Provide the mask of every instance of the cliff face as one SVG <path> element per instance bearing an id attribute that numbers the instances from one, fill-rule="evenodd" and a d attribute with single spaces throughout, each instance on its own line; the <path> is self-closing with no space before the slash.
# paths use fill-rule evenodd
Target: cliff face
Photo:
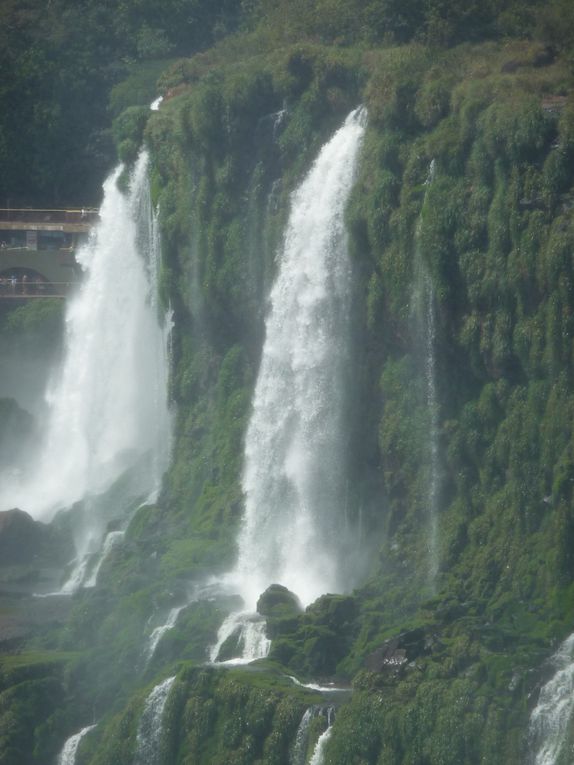
<path id="1" fill-rule="evenodd" d="M 213 545 L 229 544 L 239 515 L 241 446 L 261 341 L 264 298 L 274 271 L 273 258 L 287 210 L 287 195 L 322 140 L 355 104 L 363 100 L 369 112 L 368 132 L 348 216 L 356 288 L 354 298 L 353 410 L 349 430 L 349 513 L 364 525 L 364 550 L 372 558 L 367 585 L 355 592 L 351 620 L 329 625 L 325 614 L 309 615 L 277 637 L 270 654 L 301 673 L 354 675 L 359 689 L 340 714 L 327 750 L 332 762 L 404 762 L 523 762 L 525 731 L 536 682 L 531 672 L 571 628 L 572 534 L 571 391 L 571 204 L 574 113 L 569 95 L 571 76 L 565 65 L 534 45 L 457 47 L 441 56 L 417 46 L 363 54 L 307 46 L 279 52 L 273 60 L 253 58 L 231 68 L 182 66 L 178 97 L 168 100 L 146 129 L 155 160 L 167 252 L 166 287 L 176 307 L 177 347 L 174 395 L 187 419 L 180 418 L 175 463 L 167 482 L 166 504 L 196 494 L 185 521 L 194 529 L 218 524 Z M 365 659 L 404 628 L 422 628 L 426 639 L 398 671 Z M 340 638 L 335 648 L 320 628 Z M 206 406 L 212 419 L 205 430 Z"/>
<path id="2" fill-rule="evenodd" d="M 78 592 L 67 628 L 41 637 L 42 648 L 79 651 L 58 683 L 63 702 L 50 727 L 35 726 L 35 737 L 55 752 L 60 738 L 87 723 L 92 704 L 103 721 L 79 748 L 78 763 L 131 763 L 138 748 L 138 724 L 150 685 L 170 674 L 178 676 L 166 709 L 161 761 L 199 763 L 288 763 L 304 709 L 328 702 L 286 680 L 285 675 L 354 685 L 341 704 L 324 754 L 328 763 L 524 763 L 529 715 L 544 676 L 543 661 L 572 629 L 574 548 L 572 423 L 574 190 L 574 109 L 571 68 L 533 44 L 486 44 L 437 52 L 418 45 L 372 51 L 299 45 L 261 54 L 230 49 L 179 62 L 163 80 L 169 96 L 147 121 L 144 134 L 152 155 L 151 192 L 160 211 L 164 257 L 160 291 L 174 312 L 171 394 L 177 414 L 172 463 L 156 505 L 140 508 L 120 545 L 104 563 L 95 590 Z M 304 612 L 277 609 L 268 616 L 271 656 L 253 672 L 199 667 L 231 602 L 224 597 L 193 601 L 189 588 L 231 568 L 242 509 L 243 446 L 264 334 L 266 304 L 292 193 L 324 142 L 359 102 L 368 110 L 368 126 L 347 216 L 353 274 L 352 347 L 346 452 L 347 518 L 360 536 L 361 584 L 351 595 L 324 595 Z M 146 662 L 143 644 L 164 613 L 189 603 Z M 122 139 L 138 145 L 144 120 L 125 118 Z M 313 744 L 326 725 L 320 714 L 310 732 Z"/>

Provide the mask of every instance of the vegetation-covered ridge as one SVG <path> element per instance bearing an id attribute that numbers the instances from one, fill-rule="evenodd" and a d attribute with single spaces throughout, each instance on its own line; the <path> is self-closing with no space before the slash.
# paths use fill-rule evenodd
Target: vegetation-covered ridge
<path id="1" fill-rule="evenodd" d="M 503 765 L 525 762 L 528 717 L 544 672 L 543 661 L 573 626 L 572 314 L 572 253 L 574 242 L 574 78 L 571 63 L 558 45 L 524 41 L 468 43 L 437 50 L 413 26 L 406 45 L 333 44 L 294 35 L 271 52 L 263 33 L 272 8 L 250 34 L 255 46 L 247 51 L 237 38 L 174 66 L 161 80 L 166 99 L 157 113 L 131 106 L 115 123 L 116 140 L 124 160 L 131 161 L 143 137 L 152 152 L 152 195 L 160 211 L 164 254 L 161 294 L 174 311 L 171 395 L 177 410 L 174 455 L 158 503 L 141 508 L 101 570 L 97 588 L 75 594 L 69 619 L 34 637 L 29 663 L 2 666 L 0 712 L 8 717 L 0 741 L 0 763 L 44 763 L 56 754 L 65 737 L 96 719 L 100 722 L 79 748 L 78 763 L 132 763 L 141 712 L 150 689 L 169 675 L 177 676 L 166 710 L 163 760 L 175 763 L 285 763 L 304 709 L 320 701 L 284 676 L 350 682 L 354 691 L 340 708 L 324 754 L 328 763 L 443 765 L 484 762 Z M 362 101 L 370 119 L 347 219 L 356 285 L 353 300 L 353 407 L 349 430 L 349 518 L 362 523 L 369 574 L 353 594 L 324 596 L 302 613 L 278 610 L 269 614 L 270 658 L 248 671 L 201 667 L 224 615 L 234 606 L 224 598 L 189 603 L 146 664 L 145 647 L 153 627 L 162 624 L 171 607 L 187 603 L 191 587 L 230 567 L 242 506 L 240 483 L 243 441 L 262 341 L 265 306 L 291 193 L 327 136 Z M 47 697 L 58 699 L 55 711 L 47 709 Z M 320 3 L 305 5 L 319 17 Z"/>

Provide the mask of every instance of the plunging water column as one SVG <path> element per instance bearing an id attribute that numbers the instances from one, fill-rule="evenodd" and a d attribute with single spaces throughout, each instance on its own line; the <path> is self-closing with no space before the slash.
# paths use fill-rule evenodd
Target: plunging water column
<path id="1" fill-rule="evenodd" d="M 238 542 L 239 553 L 237 565 L 230 578 L 242 595 L 248 610 L 254 611 L 258 596 L 272 583 L 281 583 L 297 594 L 304 605 L 324 593 L 341 591 L 350 585 L 337 563 L 337 554 L 343 545 L 345 376 L 349 359 L 348 347 L 351 275 L 344 215 L 365 126 L 364 109 L 354 111 L 320 153 L 311 170 L 291 199 L 291 212 L 280 257 L 279 272 L 271 293 L 262 358 L 253 400 L 253 409 L 246 437 L 243 482 L 245 512 Z M 232 617 L 220 632 L 220 640 L 234 628 Z"/>
<path id="2" fill-rule="evenodd" d="M 57 510 L 104 491 L 126 470 L 141 465 L 138 475 L 134 476 L 132 497 L 145 497 L 156 492 L 169 455 L 170 423 L 167 401 L 167 336 L 169 321 L 160 322 L 156 295 L 160 250 L 156 219 L 151 208 L 147 173 L 148 155 L 143 150 L 132 172 L 127 194 L 119 190 L 118 181 L 123 168 L 118 167 L 106 181 L 100 220 L 89 241 L 76 255 L 84 274 L 81 288 L 68 304 L 66 314 L 66 351 L 61 370 L 48 391 L 49 415 L 36 463 L 27 479 L 2 491 L 1 504 L 5 507 L 18 506 L 43 520 L 49 520 Z M 90 511 L 79 541 L 81 547 L 88 548 L 90 537 L 97 550 L 107 520 Z"/>

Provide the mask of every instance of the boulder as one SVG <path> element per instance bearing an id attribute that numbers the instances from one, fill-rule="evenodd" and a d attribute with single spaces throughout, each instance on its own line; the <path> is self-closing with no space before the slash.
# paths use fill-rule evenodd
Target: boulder
<path id="1" fill-rule="evenodd" d="M 263 616 L 277 616 L 296 615 L 302 613 L 302 607 L 296 595 L 280 584 L 272 584 L 261 595 L 258 600 L 256 609 L 259 614 Z"/>

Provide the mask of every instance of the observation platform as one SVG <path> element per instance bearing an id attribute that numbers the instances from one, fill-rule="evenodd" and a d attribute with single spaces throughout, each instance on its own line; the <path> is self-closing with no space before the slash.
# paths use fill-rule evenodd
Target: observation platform
<path id="1" fill-rule="evenodd" d="M 87 238 L 91 228 L 100 220 L 98 211 L 90 208 L 58 209 L 5 208 L 0 210 L 0 300 L 24 300 L 51 297 L 65 298 L 73 286 L 79 282 L 81 273 L 75 257 L 77 249 Z"/>

